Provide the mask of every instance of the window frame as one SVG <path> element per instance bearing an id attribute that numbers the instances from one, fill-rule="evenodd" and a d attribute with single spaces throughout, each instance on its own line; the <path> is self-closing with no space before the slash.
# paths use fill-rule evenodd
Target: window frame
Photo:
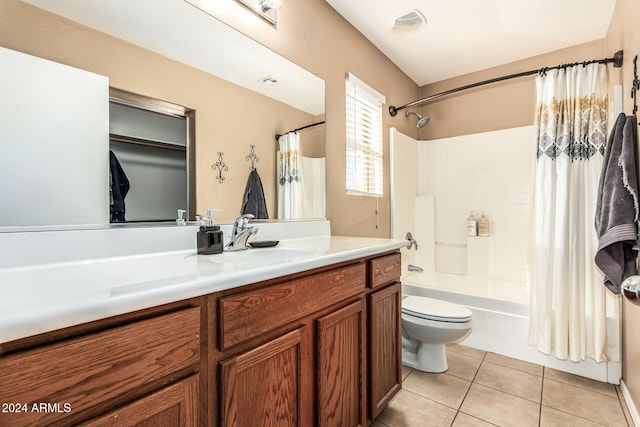
<path id="1" fill-rule="evenodd" d="M 346 176 L 345 183 L 347 195 L 353 195 L 379 197 L 383 197 L 384 173 L 384 158 L 382 112 L 387 98 L 352 74 L 347 72 L 345 83 L 346 117 Z"/>

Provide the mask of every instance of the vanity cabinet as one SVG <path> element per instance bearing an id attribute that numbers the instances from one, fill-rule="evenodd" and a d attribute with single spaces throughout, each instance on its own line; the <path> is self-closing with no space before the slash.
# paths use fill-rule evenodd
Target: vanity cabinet
<path id="1" fill-rule="evenodd" d="M 208 305 L 218 318 L 217 333 L 211 335 L 209 390 L 220 390 L 219 396 L 211 396 L 210 423 L 214 420 L 221 426 L 254 426 L 258 425 L 303 426 L 309 425 L 350 427 L 365 426 L 379 414 L 401 388 L 400 306 L 400 253 L 394 252 L 383 256 L 360 259 L 234 290 L 212 295 Z"/>
<path id="2" fill-rule="evenodd" d="M 219 400 L 222 426 L 257 426 L 265 424 L 283 426 L 292 426 L 305 425 L 304 409 L 299 407 L 302 400 L 301 396 L 310 385 L 304 375 L 302 355 L 309 352 L 305 327 L 295 330 L 256 348 L 224 361 L 220 365 L 221 384 Z"/>
<path id="3" fill-rule="evenodd" d="M 369 358 L 368 362 L 369 372 L 369 409 L 370 419 L 375 419 L 400 389 L 402 380 L 401 327 L 401 285 L 398 281 L 384 288 L 368 295 L 369 326 Z"/>
<path id="4" fill-rule="evenodd" d="M 392 252 L 375 257 L 361 258 L 85 324 L 0 344 L 0 425 L 74 425 L 105 426 L 116 425 L 225 426 L 365 426 L 379 414 L 401 387 L 399 252 Z"/>
<path id="5" fill-rule="evenodd" d="M 199 385 L 198 376 L 194 375 L 151 394 L 121 408 L 115 410 L 105 415 L 97 417 L 82 425 L 86 427 L 110 427 L 119 425 L 136 426 L 169 426 L 176 427 L 197 426 L 199 422 L 199 414 L 198 401 Z"/>
<path id="6" fill-rule="evenodd" d="M 318 426 L 366 426 L 366 370 L 366 306 L 364 300 L 360 300 L 318 320 L 318 365 L 317 378 Z"/>
<path id="7" fill-rule="evenodd" d="M 138 313 L 96 322 L 46 334 L 14 343 L 19 348 L 11 352 L 13 345 L 2 345 L 0 356 L 0 425 L 12 426 L 33 425 L 73 425 L 81 423 L 92 425 L 117 425 L 119 420 L 127 420 L 127 426 L 166 420 L 171 425 L 197 425 L 199 409 L 200 331 L 200 307 L 189 304 L 180 307 L 170 307 L 170 312 L 160 314 Z"/>

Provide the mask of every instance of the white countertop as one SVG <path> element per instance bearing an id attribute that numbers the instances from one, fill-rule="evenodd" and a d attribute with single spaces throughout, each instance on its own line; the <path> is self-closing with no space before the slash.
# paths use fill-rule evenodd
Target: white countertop
<path id="1" fill-rule="evenodd" d="M 406 246 L 407 241 L 390 239 L 326 236 L 283 239 L 277 247 L 269 249 L 251 249 L 243 252 L 214 255 L 198 255 L 195 250 L 179 250 L 156 253 L 42 264 L 0 269 L 0 343 L 159 305 L 203 295 L 319 267 L 394 250 Z"/>

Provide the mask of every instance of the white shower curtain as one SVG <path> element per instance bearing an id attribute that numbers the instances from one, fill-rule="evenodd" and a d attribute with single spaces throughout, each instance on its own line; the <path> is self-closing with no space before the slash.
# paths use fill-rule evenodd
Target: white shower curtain
<path id="1" fill-rule="evenodd" d="M 608 72 L 605 64 L 591 64 L 551 70 L 537 78 L 537 104 L 535 122 L 537 133 L 537 161 L 535 169 L 532 235 L 528 278 L 531 292 L 529 343 L 545 354 L 553 354 L 561 360 L 582 361 L 588 357 L 598 361 L 619 361 L 619 334 L 615 327 L 607 329 L 607 306 L 611 312 L 610 317 L 618 320 L 617 305 L 608 301 L 602 275 L 593 261 L 598 242 L 594 226 L 597 192 L 607 134 Z"/>
<path id="2" fill-rule="evenodd" d="M 279 159 L 278 182 L 278 219 L 288 219 L 301 218 L 303 209 L 302 198 L 302 157 L 300 147 L 300 138 L 298 132 L 290 132 L 279 137 Z"/>

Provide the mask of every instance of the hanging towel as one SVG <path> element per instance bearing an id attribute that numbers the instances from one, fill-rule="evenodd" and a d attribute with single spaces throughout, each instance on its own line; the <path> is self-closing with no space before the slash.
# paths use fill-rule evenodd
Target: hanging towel
<path id="1" fill-rule="evenodd" d="M 268 219 L 268 215 L 262 183 L 257 171 L 254 167 L 250 173 L 246 187 L 244 197 L 244 201 L 242 207 L 242 214 L 253 214 L 255 219 Z"/>
<path id="2" fill-rule="evenodd" d="M 125 222 L 125 204 L 124 200 L 130 188 L 130 183 L 124 171 L 114 153 L 110 149 L 110 205 L 111 223 L 116 223 Z"/>
<path id="3" fill-rule="evenodd" d="M 595 219 L 596 230 L 599 240 L 598 249 L 595 256 L 595 262 L 605 276 L 604 285 L 615 294 L 619 294 L 622 281 L 628 277 L 637 274 L 636 265 L 637 253 L 634 249 L 638 238 L 638 182 L 637 157 L 637 120 L 635 116 L 626 117 L 622 112 L 616 121 L 605 150 L 599 188 Z"/>

